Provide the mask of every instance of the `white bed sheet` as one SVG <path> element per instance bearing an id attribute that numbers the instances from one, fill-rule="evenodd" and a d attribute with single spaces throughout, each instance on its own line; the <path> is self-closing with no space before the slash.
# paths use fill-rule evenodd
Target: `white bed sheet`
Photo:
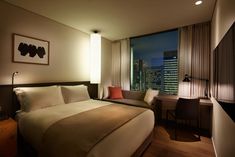
<path id="1" fill-rule="evenodd" d="M 144 141 L 152 131 L 154 127 L 154 113 L 150 110 L 146 109 L 146 111 L 119 128 L 113 132 L 99 143 L 89 152 L 88 157 L 121 157 L 119 156 L 126 157 L 131 156 L 135 151 Z M 19 112 L 17 115 L 18 122 L 20 131 L 26 141 L 34 147 L 38 151 L 39 151 L 41 140 L 45 131 L 54 123 L 59 120 L 85 111 L 107 105 L 114 104 L 111 102 L 101 101 L 92 99 L 90 100 L 84 101 L 54 106 L 30 112 Z"/>

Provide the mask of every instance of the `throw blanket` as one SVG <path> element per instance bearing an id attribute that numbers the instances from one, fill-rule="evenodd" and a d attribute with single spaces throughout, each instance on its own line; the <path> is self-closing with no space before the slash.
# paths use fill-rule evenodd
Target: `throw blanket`
<path id="1" fill-rule="evenodd" d="M 39 153 L 41 157 L 66 157 L 64 156 L 73 157 L 85 157 L 94 146 L 111 133 L 126 123 L 146 110 L 146 109 L 117 104 L 113 104 L 86 111 L 61 120 L 51 125 L 45 133 L 42 140 L 41 150 Z"/>

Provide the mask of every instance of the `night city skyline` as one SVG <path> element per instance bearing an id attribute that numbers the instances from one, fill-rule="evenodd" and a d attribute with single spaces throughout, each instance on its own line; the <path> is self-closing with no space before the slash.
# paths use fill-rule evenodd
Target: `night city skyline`
<path id="1" fill-rule="evenodd" d="M 178 58 L 177 54 L 178 44 L 178 29 L 173 31 L 165 32 L 131 39 L 132 57 L 132 75 L 131 86 L 132 90 L 139 90 L 144 91 L 149 88 L 161 90 L 159 91 L 170 94 L 177 94 L 178 88 Z"/>
<path id="2" fill-rule="evenodd" d="M 133 58 L 134 60 L 139 59 L 145 60 L 146 64 L 147 62 L 149 66 L 159 66 L 163 65 L 163 52 L 166 51 L 173 51 L 178 49 L 178 30 L 175 30 L 173 31 L 164 32 L 160 33 L 134 38 L 131 39 L 131 47 L 134 53 Z"/>

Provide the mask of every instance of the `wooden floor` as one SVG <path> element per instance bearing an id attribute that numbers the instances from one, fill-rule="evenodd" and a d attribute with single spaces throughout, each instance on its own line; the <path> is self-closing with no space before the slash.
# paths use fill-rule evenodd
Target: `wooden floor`
<path id="1" fill-rule="evenodd" d="M 215 155 L 211 139 L 210 138 L 201 136 L 200 140 L 194 135 L 192 131 L 186 130 L 188 131 L 183 131 L 186 129 L 179 129 L 179 131 L 177 131 L 177 142 L 174 138 L 174 129 L 170 127 L 166 127 L 165 125 L 161 125 L 156 127 L 155 126 L 154 135 L 155 133 L 154 138 L 151 144 L 148 148 L 143 155 L 143 157 L 215 157 Z"/>

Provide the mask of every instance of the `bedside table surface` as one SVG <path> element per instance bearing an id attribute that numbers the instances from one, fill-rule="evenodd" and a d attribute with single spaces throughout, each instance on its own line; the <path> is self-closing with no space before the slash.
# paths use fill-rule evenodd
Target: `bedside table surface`
<path id="1" fill-rule="evenodd" d="M 17 125 L 16 121 L 15 121 L 11 118 L 8 119 L 0 121 L 0 156 L 3 157 L 15 157 L 17 153 L 17 141 L 16 143 L 17 135 Z"/>
<path id="2" fill-rule="evenodd" d="M 15 124 L 16 126 L 16 121 L 11 118 L 7 118 L 9 119 L 1 120 L 0 121 L 0 126 L 8 125 L 11 124 L 9 125 Z"/>

